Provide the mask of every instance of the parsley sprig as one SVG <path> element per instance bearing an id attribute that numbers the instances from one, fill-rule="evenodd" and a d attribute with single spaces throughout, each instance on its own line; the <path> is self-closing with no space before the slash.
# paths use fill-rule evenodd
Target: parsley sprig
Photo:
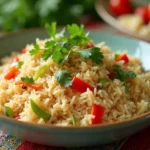
<path id="1" fill-rule="evenodd" d="M 127 79 L 132 79 L 136 77 L 136 74 L 134 72 L 121 69 L 121 66 L 119 65 L 114 65 L 114 70 L 115 74 L 114 78 L 117 79 L 121 80 L 122 82 L 126 82 Z"/>
<path id="2" fill-rule="evenodd" d="M 29 77 L 25 76 L 27 77 L 21 77 L 21 80 L 25 82 L 30 84 L 33 83 L 34 83 L 34 81 L 33 77 Z"/>
<path id="3" fill-rule="evenodd" d="M 56 62 L 60 64 L 64 64 L 72 53 L 80 53 L 80 56 L 83 58 L 88 59 L 86 58 L 90 59 L 97 64 L 101 64 L 103 59 L 103 55 L 100 50 L 100 48 L 96 47 L 85 49 L 87 48 L 83 48 L 85 44 L 89 42 L 91 39 L 89 38 L 87 33 L 85 33 L 83 25 L 79 26 L 77 24 L 67 25 L 66 30 L 67 34 L 63 33 L 59 38 L 59 35 L 56 39 L 56 23 L 53 22 L 51 25 L 47 24 L 46 23 L 46 28 L 48 32 L 48 33 L 52 38 L 52 39 L 46 42 L 44 48 L 42 56 L 43 59 L 46 60 L 51 57 L 52 58 L 54 62 Z M 30 51 L 30 55 L 34 55 L 38 54 L 40 50 L 40 46 L 38 44 L 34 44 L 34 48 Z M 73 51 L 74 47 L 75 47 L 78 46 L 78 49 L 75 51 Z"/>
<path id="4" fill-rule="evenodd" d="M 70 75 L 68 71 L 64 70 L 59 70 L 55 75 L 55 76 L 57 80 L 60 84 L 61 85 L 65 87 L 67 87 L 71 85 L 72 85 L 71 75 Z"/>
<path id="5" fill-rule="evenodd" d="M 115 71 L 114 79 L 118 79 L 122 81 L 123 83 L 124 88 L 125 86 L 125 91 L 128 92 L 129 91 L 127 83 L 127 79 L 133 79 L 137 76 L 136 75 L 134 72 L 121 69 L 121 66 L 119 65 L 114 65 L 114 73 Z"/>
<path id="6" fill-rule="evenodd" d="M 40 51 L 41 50 L 43 51 L 41 56 L 45 61 L 50 58 L 52 58 L 54 62 L 55 62 L 62 65 L 66 62 L 73 53 L 79 53 L 80 57 L 84 59 L 90 59 L 97 64 L 97 65 L 102 63 L 104 57 L 102 53 L 98 47 L 86 48 L 86 44 L 92 40 L 88 37 L 88 33 L 85 33 L 83 25 L 79 26 L 77 24 L 67 25 L 65 30 L 62 31 L 61 34 L 56 36 L 56 24 L 54 21 L 51 25 L 47 24 L 45 26 L 49 35 L 52 38 L 46 42 L 43 49 L 40 49 L 40 47 L 38 44 L 34 44 L 34 48 L 30 51 L 30 55 L 37 55 Z M 67 70 L 60 69 L 55 75 L 55 77 L 60 84 L 61 85 L 65 87 L 72 85 L 71 76 Z M 32 80 L 32 79 L 27 77 L 22 79 L 23 80 L 28 83 L 33 81 Z"/>

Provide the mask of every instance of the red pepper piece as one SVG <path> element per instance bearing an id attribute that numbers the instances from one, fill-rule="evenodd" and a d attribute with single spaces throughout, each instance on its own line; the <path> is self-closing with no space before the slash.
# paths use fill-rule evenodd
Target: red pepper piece
<path id="1" fill-rule="evenodd" d="M 9 80 L 16 77 L 16 75 L 18 71 L 19 70 L 15 67 L 11 67 L 13 68 L 10 68 L 9 72 L 6 74 L 4 78 L 7 80 Z"/>
<path id="2" fill-rule="evenodd" d="M 11 63 L 18 62 L 19 60 L 20 59 L 16 56 L 14 56 L 11 61 Z"/>
<path id="3" fill-rule="evenodd" d="M 115 74 L 114 72 L 109 72 L 108 76 L 110 80 L 111 79 L 112 80 L 114 78 Z"/>
<path id="4" fill-rule="evenodd" d="M 92 124 L 98 124 L 102 123 L 102 121 L 104 114 L 105 108 L 103 106 L 95 104 L 93 104 L 91 112 L 91 114 L 95 116 L 95 118 L 92 118 Z"/>
<path id="5" fill-rule="evenodd" d="M 14 117 L 15 120 L 19 120 L 20 119 L 20 115 Z"/>
<path id="6" fill-rule="evenodd" d="M 93 93 L 94 89 L 91 85 L 90 85 L 77 77 L 74 77 L 73 79 L 71 88 L 77 91 L 82 93 L 87 91 L 88 87 Z"/>
<path id="7" fill-rule="evenodd" d="M 23 48 L 25 49 L 22 49 L 21 53 L 22 51 L 22 54 L 25 54 L 27 51 L 27 49 Z"/>
<path id="8" fill-rule="evenodd" d="M 129 60 L 128 56 L 126 54 L 122 54 L 121 56 L 116 59 L 116 61 L 120 61 L 123 60 L 124 62 L 124 64 L 128 64 Z"/>
<path id="9" fill-rule="evenodd" d="M 29 84 L 23 81 L 18 81 L 14 84 L 18 85 L 22 85 L 32 88 L 36 90 L 41 90 L 42 86 L 41 84 Z"/>

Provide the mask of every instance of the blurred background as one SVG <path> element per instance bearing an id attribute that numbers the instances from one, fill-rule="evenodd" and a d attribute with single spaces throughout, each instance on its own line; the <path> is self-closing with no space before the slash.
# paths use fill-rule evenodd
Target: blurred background
<path id="1" fill-rule="evenodd" d="M 44 26 L 46 22 L 51 22 L 56 21 L 58 25 L 65 25 L 69 23 L 82 23 L 87 24 L 92 23 L 91 18 L 95 21 L 95 20 L 99 22 L 100 18 L 97 14 L 94 7 L 94 0 L 0 0 L 0 27 L 3 32 L 14 31 L 16 31 L 24 28 L 39 27 Z"/>

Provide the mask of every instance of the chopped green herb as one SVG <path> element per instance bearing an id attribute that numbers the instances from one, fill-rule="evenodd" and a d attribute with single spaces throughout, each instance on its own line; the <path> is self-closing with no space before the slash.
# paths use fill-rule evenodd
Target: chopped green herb
<path id="1" fill-rule="evenodd" d="M 54 23 L 51 23 L 51 25 L 47 24 L 45 26 L 49 35 L 53 37 L 53 39 L 57 38 L 55 37 L 56 33 L 56 22 L 52 22 Z"/>
<path id="2" fill-rule="evenodd" d="M 34 83 L 34 81 L 33 77 L 21 77 L 21 80 L 25 82 L 31 84 L 29 83 Z"/>
<path id="3" fill-rule="evenodd" d="M 125 88 L 126 93 L 130 92 L 129 91 L 129 88 L 126 82 L 123 83 L 123 84 Z"/>
<path id="4" fill-rule="evenodd" d="M 45 75 L 48 70 L 48 66 L 46 65 L 42 66 L 40 66 L 35 73 L 33 77 L 33 80 L 36 80 L 40 77 L 44 76 L 44 73 Z"/>
<path id="5" fill-rule="evenodd" d="M 23 61 L 19 61 L 17 64 L 17 68 L 19 68 L 25 63 Z"/>
<path id="6" fill-rule="evenodd" d="M 47 112 L 43 110 L 32 100 L 30 100 L 31 107 L 33 111 L 39 118 L 43 118 L 45 121 L 49 120 L 51 116 L 50 113 Z"/>
<path id="7" fill-rule="evenodd" d="M 124 86 L 125 86 L 125 88 L 126 92 L 130 91 L 128 90 L 128 86 L 126 82 L 127 79 L 132 79 L 136 77 L 136 74 L 135 73 L 131 71 L 123 70 L 122 71 L 121 66 L 117 65 L 114 65 L 114 70 L 115 74 L 114 79 L 118 79 L 122 81 Z"/>
<path id="8" fill-rule="evenodd" d="M 84 27 L 82 24 L 80 27 L 76 24 L 71 24 L 73 25 L 67 25 L 67 29 L 69 33 L 71 38 L 75 37 L 76 36 L 80 36 L 84 34 Z"/>
<path id="9" fill-rule="evenodd" d="M 71 118 L 73 126 L 76 126 L 77 124 L 77 120 L 75 116 L 73 115 L 71 115 Z"/>
<path id="10" fill-rule="evenodd" d="M 20 62 L 14 62 L 10 65 L 13 66 L 15 66 L 17 68 L 21 68 L 21 66 L 25 63 L 22 61 L 18 61 Z"/>
<path id="11" fill-rule="evenodd" d="M 115 54 L 115 60 L 116 60 L 121 56 L 119 54 Z"/>
<path id="12" fill-rule="evenodd" d="M 53 51 L 53 53 L 52 57 L 54 62 L 60 62 L 58 61 L 62 58 L 62 54 L 60 45 L 57 45 L 54 47 L 55 51 Z"/>
<path id="13" fill-rule="evenodd" d="M 101 51 L 100 53 L 100 48 L 96 47 L 92 48 L 90 48 L 78 51 L 79 52 L 81 57 L 84 58 L 88 58 L 93 59 L 91 60 L 97 64 L 101 64 L 104 57 L 102 53 Z"/>
<path id="14" fill-rule="evenodd" d="M 100 80 L 100 83 L 103 85 L 109 82 L 109 79 L 107 78 L 103 78 L 105 79 Z"/>
<path id="15" fill-rule="evenodd" d="M 67 87 L 71 85 L 72 85 L 71 75 L 70 75 L 68 71 L 64 70 L 59 70 L 55 75 L 55 77 L 60 84 L 61 85 L 65 87 Z"/>
<path id="16" fill-rule="evenodd" d="M 59 64 L 62 64 L 68 59 L 71 52 L 71 50 L 68 54 L 67 52 L 67 55 L 66 55 L 62 58 L 59 60 Z"/>
<path id="17" fill-rule="evenodd" d="M 33 49 L 29 51 L 30 55 L 35 55 L 39 53 L 40 49 L 39 45 L 37 44 L 32 45 L 35 47 Z"/>
<path id="18" fill-rule="evenodd" d="M 14 113 L 12 109 L 10 107 L 6 106 L 4 106 L 4 114 L 9 117 L 13 117 L 12 118 L 14 117 Z"/>
<path id="19" fill-rule="evenodd" d="M 51 57 L 52 53 L 53 52 L 49 50 L 45 50 L 42 55 L 42 57 L 45 61 L 46 60 L 50 57 Z"/>
<path id="20" fill-rule="evenodd" d="M 136 74 L 135 73 L 131 71 L 123 70 L 122 71 L 121 66 L 117 65 L 114 65 L 114 70 L 115 74 L 114 78 L 117 79 L 118 79 L 124 82 L 125 81 L 127 80 L 125 79 L 131 78 L 132 79 L 136 77 Z"/>

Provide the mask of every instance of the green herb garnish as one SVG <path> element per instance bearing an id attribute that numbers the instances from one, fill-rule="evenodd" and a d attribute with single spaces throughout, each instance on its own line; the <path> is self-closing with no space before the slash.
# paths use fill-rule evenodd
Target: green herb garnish
<path id="1" fill-rule="evenodd" d="M 116 60 L 121 56 L 119 54 L 115 54 L 115 60 Z"/>
<path id="2" fill-rule="evenodd" d="M 15 66 L 17 68 L 21 68 L 21 66 L 25 63 L 22 61 L 18 61 L 20 62 L 15 62 L 11 64 L 11 66 Z"/>
<path id="3" fill-rule="evenodd" d="M 55 76 L 57 80 L 60 84 L 61 85 L 65 87 L 67 87 L 71 85 L 72 85 L 71 75 L 70 75 L 68 71 L 64 70 L 59 70 L 55 75 Z"/>
<path id="4" fill-rule="evenodd" d="M 13 117 L 12 118 L 14 117 L 14 113 L 12 109 L 10 107 L 6 106 L 4 106 L 4 114 L 9 117 Z"/>
<path id="5" fill-rule="evenodd" d="M 17 68 L 19 68 L 25 63 L 23 61 L 19 61 L 17 64 Z"/>
<path id="6" fill-rule="evenodd" d="M 75 116 L 73 115 L 71 115 L 71 118 L 73 126 L 76 126 L 77 124 L 77 120 Z"/>
<path id="7" fill-rule="evenodd" d="M 56 37 L 56 22 L 53 22 L 53 24 L 52 22 L 50 26 L 47 22 L 45 26 L 45 27 L 47 30 L 49 35 L 53 37 L 54 40 Z"/>
<path id="8" fill-rule="evenodd" d="M 31 107 L 33 111 L 38 117 L 42 118 L 47 121 L 48 120 L 49 120 L 51 116 L 50 113 L 47 112 L 43 110 L 32 100 L 30 100 Z"/>
<path id="9" fill-rule="evenodd" d="M 114 65 L 114 70 L 115 74 L 114 78 L 117 79 L 118 79 L 124 82 L 129 78 L 132 79 L 136 77 L 136 74 L 135 73 L 131 71 L 123 70 L 122 71 L 121 66 L 117 65 Z"/>
<path id="10" fill-rule="evenodd" d="M 40 46 L 37 44 L 32 45 L 35 47 L 33 49 L 29 51 L 30 55 L 34 55 L 38 54 L 40 50 Z"/>
<path id="11" fill-rule="evenodd" d="M 30 84 L 33 83 L 34 83 L 34 81 L 33 77 L 21 77 L 21 80 L 25 82 Z"/>
<path id="12" fill-rule="evenodd" d="M 128 92 L 129 90 L 126 80 L 127 82 L 127 79 L 133 79 L 137 76 L 136 75 L 135 73 L 131 71 L 123 70 L 122 71 L 121 66 L 117 65 L 114 65 L 114 70 L 115 74 L 114 79 L 118 79 L 122 81 L 125 88 L 125 91 Z"/>
<path id="13" fill-rule="evenodd" d="M 88 37 L 88 33 L 85 33 L 83 25 L 79 26 L 77 24 L 67 25 L 66 30 L 63 30 L 63 33 L 60 36 L 56 37 L 56 24 L 54 21 L 51 25 L 47 24 L 46 23 L 46 28 L 48 33 L 52 38 L 46 42 L 43 49 L 43 53 L 41 57 L 46 61 L 47 59 L 52 58 L 53 61 L 57 63 L 63 65 L 69 59 L 70 55 L 77 53 L 79 53 L 81 58 L 88 59 L 90 59 L 97 64 L 101 64 L 103 60 L 103 56 L 104 57 L 102 53 L 98 47 L 89 48 L 85 48 L 87 43 L 92 40 Z M 66 87 L 71 85 L 72 84 L 71 77 L 67 70 L 59 70 L 55 75 L 55 76 L 57 80 L 60 84 L 61 85 Z M 37 55 L 41 47 L 36 44 L 34 46 L 34 49 L 30 51 L 31 56 L 32 55 Z M 34 76 L 34 79 L 38 78 Z M 64 32 L 67 32 L 66 35 Z"/>
<path id="14" fill-rule="evenodd" d="M 81 57 L 84 58 L 89 58 L 94 62 L 97 64 L 101 64 L 104 56 L 103 55 L 100 51 L 100 48 L 96 47 L 92 48 L 90 48 L 79 51 L 76 52 L 79 52 Z"/>
<path id="15" fill-rule="evenodd" d="M 105 79 L 100 80 L 100 83 L 103 85 L 109 82 L 109 79 L 107 78 L 103 78 Z"/>

